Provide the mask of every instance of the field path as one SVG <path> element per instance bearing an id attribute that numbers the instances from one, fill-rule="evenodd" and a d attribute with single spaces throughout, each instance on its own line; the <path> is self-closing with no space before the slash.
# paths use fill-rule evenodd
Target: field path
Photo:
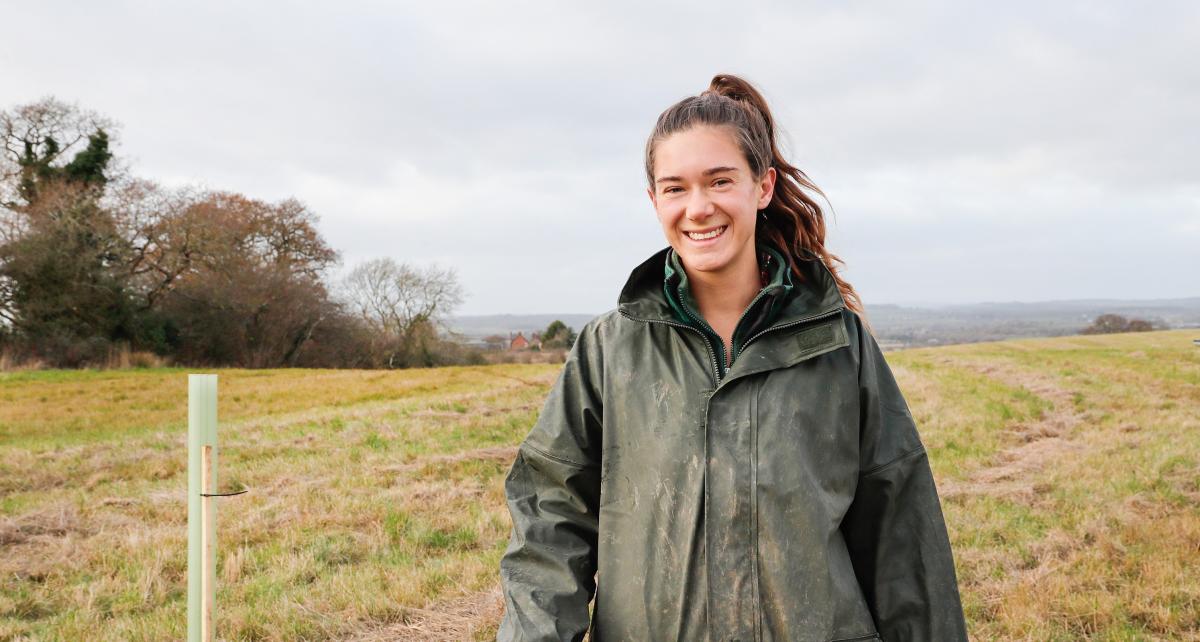
<path id="1" fill-rule="evenodd" d="M 1052 404 L 1052 409 L 1031 421 L 1018 422 L 1009 426 L 1007 430 L 1021 442 L 1000 452 L 996 462 L 974 471 L 964 480 L 945 480 L 938 484 L 938 492 L 943 500 L 952 500 L 965 495 L 989 495 L 1029 501 L 1048 488 L 1037 483 L 1034 474 L 1062 458 L 1076 455 L 1088 445 L 1075 437 L 1076 428 L 1084 421 L 1085 414 L 1073 401 L 1079 393 L 1065 388 L 1058 382 L 1042 373 L 994 361 L 984 362 L 941 358 L 938 363 L 949 366 L 966 367 L 1010 388 L 1023 389 Z"/>

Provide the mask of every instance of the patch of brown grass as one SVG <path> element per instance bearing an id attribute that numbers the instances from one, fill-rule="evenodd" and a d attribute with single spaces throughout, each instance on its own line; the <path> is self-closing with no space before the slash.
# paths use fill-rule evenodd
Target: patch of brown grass
<path id="1" fill-rule="evenodd" d="M 490 589 L 443 601 L 426 608 L 408 608 L 401 623 L 369 630 L 345 639 L 354 642 L 459 642 L 467 640 L 482 640 L 495 635 L 497 624 L 503 613 L 504 603 L 499 584 Z"/>

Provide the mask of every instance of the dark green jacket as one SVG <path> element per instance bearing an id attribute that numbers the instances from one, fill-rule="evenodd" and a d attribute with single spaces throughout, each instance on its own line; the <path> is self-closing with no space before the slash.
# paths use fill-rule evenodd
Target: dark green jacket
<path id="1" fill-rule="evenodd" d="M 589 322 L 581 331 L 534 427 L 522 444 L 504 485 L 514 530 L 499 567 L 507 610 L 497 639 L 504 641 L 580 640 L 590 627 L 592 641 L 781 641 L 883 640 L 887 642 L 955 642 L 967 639 L 951 549 L 927 456 L 911 415 L 878 346 L 857 315 L 847 309 L 827 269 L 819 260 L 801 262 L 803 274 L 768 325 L 747 337 L 727 373 L 720 371 L 707 333 L 679 320 L 664 291 L 665 248 L 633 271 L 620 296 L 618 308 Z"/>

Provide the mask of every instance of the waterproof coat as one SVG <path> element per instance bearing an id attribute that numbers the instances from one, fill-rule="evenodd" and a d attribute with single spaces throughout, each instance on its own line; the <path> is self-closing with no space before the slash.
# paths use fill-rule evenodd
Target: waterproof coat
<path id="1" fill-rule="evenodd" d="M 799 262 L 803 274 L 767 324 L 731 347 L 736 357 L 727 371 L 717 359 L 724 347 L 693 324 L 682 323 L 663 288 L 668 247 L 635 269 L 621 293 L 617 309 L 593 319 L 581 331 L 533 429 L 521 445 L 504 485 L 514 530 L 499 566 L 506 610 L 497 639 L 504 641 L 580 640 L 588 630 L 592 641 L 820 642 L 881 639 L 887 642 L 955 642 L 967 639 L 950 544 L 927 455 L 908 408 L 879 347 L 856 314 L 848 310 L 827 268 L 819 259 Z M 760 295 L 744 318 L 772 298 Z M 779 293 L 777 281 L 763 294 Z"/>

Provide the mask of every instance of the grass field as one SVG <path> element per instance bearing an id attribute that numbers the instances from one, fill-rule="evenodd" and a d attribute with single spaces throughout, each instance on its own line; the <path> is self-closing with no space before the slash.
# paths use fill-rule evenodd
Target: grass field
<path id="1" fill-rule="evenodd" d="M 888 353 L 928 448 L 948 524 L 973 640 L 1200 640 L 1200 350 L 1190 342 L 1200 331 L 1168 332 L 1010 341 Z M 493 638 L 501 607 L 496 589 L 498 562 L 510 530 L 501 484 L 518 444 L 533 422 L 559 366 L 508 365 L 403 371 L 220 370 L 221 486 L 246 485 L 250 493 L 220 501 L 217 627 L 227 640 L 453 640 Z M 186 372 L 181 370 L 0 373 L 0 640 L 180 640 L 186 635 Z"/>

